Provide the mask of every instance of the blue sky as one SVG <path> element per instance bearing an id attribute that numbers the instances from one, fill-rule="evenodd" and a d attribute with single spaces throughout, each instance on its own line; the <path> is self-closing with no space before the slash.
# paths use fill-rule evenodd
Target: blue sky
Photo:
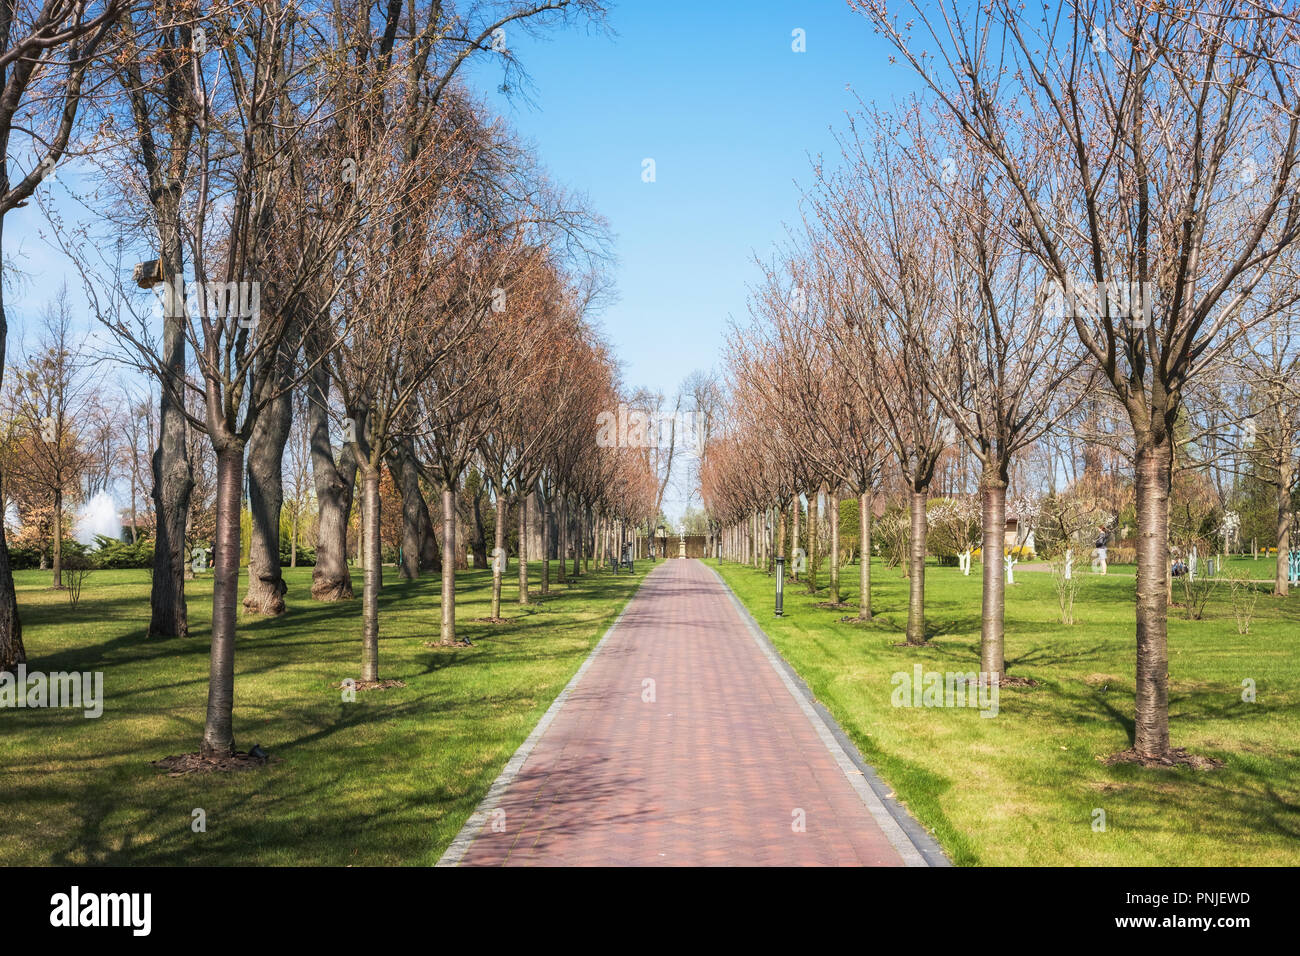
<path id="1" fill-rule="evenodd" d="M 717 365 L 727 317 L 745 313 L 746 285 L 756 278 L 752 255 L 766 255 L 798 215 L 798 183 L 809 183 L 809 154 L 838 152 L 829 130 L 844 127 L 844 113 L 856 104 L 848 84 L 865 99 L 893 96 L 893 83 L 909 81 L 902 68 L 889 66 L 884 44 L 844 1 L 739 3 L 641 2 L 617 4 L 608 18 L 615 37 L 575 28 L 537 38 L 507 33 L 507 42 L 533 79 L 532 102 L 510 102 L 494 91 L 499 78 L 485 63 L 475 71 L 476 86 L 490 90 L 489 100 L 521 135 L 536 144 L 538 156 L 559 182 L 585 192 L 616 234 L 618 300 L 601 319 L 626 368 L 626 383 L 672 391 L 692 369 Z M 655 159 L 656 182 L 641 181 L 642 160 Z M 806 53 L 792 52 L 792 30 L 805 30 Z"/>
<path id="2" fill-rule="evenodd" d="M 842 0 L 816 2 L 701 3 L 639 0 L 616 5 L 607 20 L 615 36 L 576 28 L 535 38 L 508 31 L 506 41 L 531 76 L 530 102 L 509 100 L 496 91 L 500 71 L 486 60 L 473 72 L 475 84 L 518 133 L 536 145 L 538 157 L 558 182 L 586 193 L 593 208 L 607 218 L 615 235 L 617 300 L 599 319 L 625 369 L 625 383 L 672 393 L 693 369 L 718 367 L 729 317 L 744 318 L 748 285 L 758 278 L 753 255 L 768 256 L 798 217 L 799 187 L 810 182 L 810 155 L 838 155 L 831 130 L 842 128 L 857 99 L 888 101 L 912 85 L 903 67 L 890 65 L 884 41 Z M 687 489 L 678 485 L 664 509 L 673 517 L 684 507 Z M 643 159 L 655 160 L 656 182 L 642 182 Z M 803 29 L 806 52 L 792 51 L 792 30 Z"/>

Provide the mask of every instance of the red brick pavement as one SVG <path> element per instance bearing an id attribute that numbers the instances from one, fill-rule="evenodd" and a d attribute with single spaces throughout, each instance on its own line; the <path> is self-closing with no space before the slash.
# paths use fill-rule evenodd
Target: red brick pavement
<path id="1" fill-rule="evenodd" d="M 465 865 L 899 865 L 903 862 L 745 625 L 716 576 L 696 560 L 666 560 L 651 573 L 501 798 L 498 812 L 491 814 L 461 861 Z M 803 811 L 804 831 L 795 831 L 796 810 Z"/>

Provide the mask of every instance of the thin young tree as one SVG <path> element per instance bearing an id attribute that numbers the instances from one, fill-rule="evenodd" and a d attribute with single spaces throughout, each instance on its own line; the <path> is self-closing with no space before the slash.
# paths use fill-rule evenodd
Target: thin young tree
<path id="1" fill-rule="evenodd" d="M 907 485 L 910 526 L 908 549 L 909 608 L 906 634 L 909 645 L 926 643 L 925 609 L 926 507 L 937 463 L 945 448 L 941 408 L 926 385 L 934 370 L 921 345 L 925 329 L 941 315 L 944 237 L 934 228 L 928 185 L 900 140 L 902 123 L 875 109 L 854 120 L 842 146 L 846 167 L 838 173 L 820 172 L 812 201 L 823 239 L 835 252 L 841 277 L 836 298 L 840 321 L 825 326 L 835 337 L 834 347 L 853 367 L 848 379 L 858 387 L 862 402 L 872 411 Z"/>
<path id="2" fill-rule="evenodd" d="M 67 508 L 70 499 L 75 502 L 83 474 L 92 467 L 93 457 L 87 446 L 91 415 L 96 403 L 96 386 L 85 352 L 85 337 L 75 334 L 66 284 L 44 308 L 36 347 L 14 371 L 12 410 L 20 423 L 21 435 L 8 458 L 9 479 L 39 493 L 51 516 L 50 551 L 53 588 L 63 588 L 63 540 L 68 531 Z"/>

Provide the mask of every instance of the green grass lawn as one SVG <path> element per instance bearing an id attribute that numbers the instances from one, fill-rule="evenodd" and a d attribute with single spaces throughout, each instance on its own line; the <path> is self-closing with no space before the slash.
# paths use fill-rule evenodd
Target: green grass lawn
<path id="1" fill-rule="evenodd" d="M 470 648 L 432 649 L 423 642 L 438 640 L 440 605 L 437 577 L 406 583 L 389 567 L 381 600 L 380 677 L 405 680 L 405 687 L 359 693 L 351 704 L 331 685 L 360 673 L 360 601 L 322 605 L 309 600 L 310 568 L 287 571 L 289 612 L 278 619 L 242 618 L 236 655 L 235 739 L 241 751 L 259 743 L 275 761 L 252 771 L 166 777 L 149 761 L 199 748 L 207 690 L 211 579 L 199 579 L 187 587 L 193 635 L 187 639 L 147 640 L 149 575 L 144 571 L 93 572 L 74 611 L 63 592 L 50 591 L 48 571 L 16 574 L 29 670 L 104 672 L 104 716 L 87 720 L 79 710 L 5 709 L 0 714 L 0 864 L 432 864 L 442 854 L 509 758 L 611 623 L 651 565 L 638 561 L 635 576 L 594 571 L 569 586 L 554 585 L 546 603 L 519 607 L 514 566 L 506 575 L 502 612 L 506 626 L 471 622 L 490 613 L 490 572 L 470 571 L 457 574 L 458 633 L 475 643 Z M 194 808 L 206 811 L 206 833 L 191 830 Z M 540 563 L 531 580 L 539 587 Z"/>
<path id="2" fill-rule="evenodd" d="M 927 568 L 927 617 L 934 647 L 900 648 L 906 617 L 906 581 L 901 570 L 877 565 L 873 566 L 873 623 L 864 627 L 838 621 L 853 611 L 818 609 L 803 585 L 787 585 L 784 618 L 773 618 L 772 578 L 743 565 L 723 564 L 720 571 L 781 651 L 918 819 L 932 830 L 955 862 L 966 865 L 1297 865 L 1300 857 L 1300 595 L 1283 601 L 1261 594 L 1251 634 L 1239 636 L 1225 587 L 1211 600 L 1203 620 L 1188 621 L 1173 607 L 1168 624 L 1172 744 L 1227 762 L 1219 770 L 1152 770 L 1129 765 L 1107 766 L 1097 759 L 1131 747 L 1135 680 L 1134 581 L 1131 567 L 1106 576 L 1083 575 L 1074 627 L 1061 626 L 1050 573 L 1021 571 L 1007 593 L 1007 673 L 1036 680 L 1039 686 L 1001 689 L 999 716 L 985 719 L 975 709 L 893 707 L 891 675 L 922 665 L 927 672 L 979 670 L 980 565 L 966 578 L 956 568 Z M 842 574 L 844 601 L 857 602 L 857 566 Z M 1256 703 L 1241 700 L 1245 678 L 1256 681 Z M 1093 830 L 1096 809 L 1105 811 L 1105 832 Z"/>

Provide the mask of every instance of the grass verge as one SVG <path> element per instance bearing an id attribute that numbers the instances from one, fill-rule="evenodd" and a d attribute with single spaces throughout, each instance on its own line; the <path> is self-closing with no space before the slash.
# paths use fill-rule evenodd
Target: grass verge
<path id="1" fill-rule="evenodd" d="M 457 573 L 458 632 L 474 645 L 450 650 L 424 646 L 438 639 L 440 603 L 437 577 L 402 583 L 390 567 L 381 598 L 380 677 L 404 681 L 406 686 L 358 693 L 350 704 L 333 685 L 360 672 L 360 602 L 321 604 L 310 601 L 310 569 L 287 570 L 289 612 L 276 619 L 241 617 L 236 657 L 235 738 L 241 751 L 258 744 L 272 755 L 270 765 L 248 771 L 167 777 L 149 762 L 198 748 L 207 692 L 211 580 L 203 577 L 187 585 L 192 637 L 172 640 L 147 640 L 149 577 L 146 571 L 97 571 L 89 577 L 75 610 L 63 592 L 49 590 L 48 571 L 15 574 L 30 671 L 103 671 L 105 705 L 102 717 L 87 720 L 79 709 L 0 710 L 0 863 L 10 865 L 77 864 L 208 865 L 344 865 L 433 864 L 449 844 L 505 764 L 617 615 L 650 566 L 639 561 L 635 575 L 594 571 L 567 585 L 554 585 L 546 602 L 519 607 L 513 566 L 504 579 L 503 624 L 473 623 L 490 613 L 491 572 L 474 570 Z M 207 832 L 194 832 L 195 809 L 204 811 Z M 539 586 L 540 563 L 531 578 Z"/>
<path id="2" fill-rule="evenodd" d="M 961 865 L 1296 865 L 1300 851 L 1300 595 L 1283 600 L 1261 595 L 1250 635 L 1239 636 L 1226 587 L 1211 600 L 1203 620 L 1187 621 L 1173 608 L 1169 620 L 1170 713 L 1173 744 L 1226 762 L 1222 770 L 1204 771 L 1104 765 L 1101 759 L 1131 746 L 1135 676 L 1134 579 L 1131 574 L 1082 575 L 1074 627 L 1061 626 L 1051 574 L 1019 571 L 1007 594 L 1006 653 L 1009 676 L 1034 678 L 1038 686 L 1002 688 L 996 718 L 983 718 L 976 708 L 892 707 L 893 675 L 923 671 L 966 672 L 979 670 L 980 591 L 979 564 L 968 578 L 955 568 L 927 567 L 927 619 L 933 647 L 899 647 L 906 618 L 906 580 L 900 569 L 885 569 L 877 562 L 873 567 L 873 622 L 865 626 L 840 622 L 850 611 L 817 609 L 827 592 L 810 597 L 801 584 L 786 584 L 784 618 L 772 616 L 773 579 L 747 566 L 725 563 L 718 569 L 788 660 L 907 806 Z M 842 573 L 844 601 L 857 603 L 857 567 Z M 1255 702 L 1242 700 L 1245 680 L 1254 681 Z M 1105 831 L 1094 827 L 1104 811 Z"/>

